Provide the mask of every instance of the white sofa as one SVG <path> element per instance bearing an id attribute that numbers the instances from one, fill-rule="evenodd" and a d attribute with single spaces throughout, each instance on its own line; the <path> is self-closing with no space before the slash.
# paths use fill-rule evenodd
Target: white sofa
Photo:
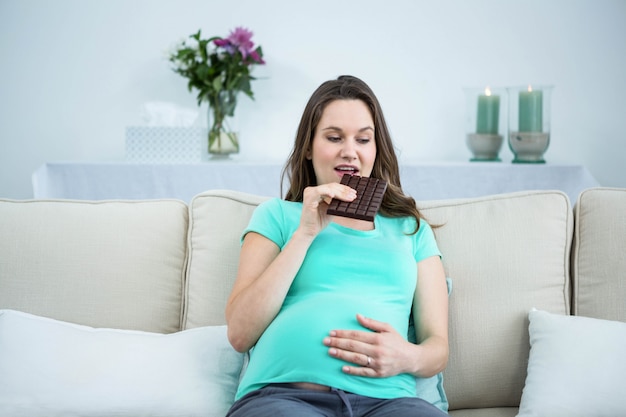
<path id="1" fill-rule="evenodd" d="M 196 196 L 189 204 L 175 200 L 124 201 L 0 200 L 0 416 L 110 415 L 191 416 L 222 416 L 230 403 L 246 358 L 232 350 L 226 341 L 223 309 L 237 270 L 240 234 L 256 205 L 266 197 L 215 189 Z M 626 395 L 615 395 L 626 383 L 626 314 L 626 189 L 597 188 L 584 191 L 573 205 L 560 191 L 531 191 L 476 198 L 417 202 L 430 223 L 441 224 L 435 231 L 453 289 L 450 298 L 450 359 L 443 378 L 452 417 L 559 416 L 626 415 Z"/>

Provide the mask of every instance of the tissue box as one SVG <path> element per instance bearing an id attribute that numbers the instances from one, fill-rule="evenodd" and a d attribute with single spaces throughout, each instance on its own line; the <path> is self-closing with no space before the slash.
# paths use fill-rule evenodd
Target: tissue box
<path id="1" fill-rule="evenodd" d="M 207 151 L 207 129 L 200 127 L 145 127 L 134 126 L 126 128 L 126 159 L 131 162 L 144 163 L 196 163 L 202 161 Z"/>

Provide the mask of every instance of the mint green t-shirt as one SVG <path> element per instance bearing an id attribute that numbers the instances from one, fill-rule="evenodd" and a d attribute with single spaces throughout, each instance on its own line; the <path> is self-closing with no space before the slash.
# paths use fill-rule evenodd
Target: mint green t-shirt
<path id="1" fill-rule="evenodd" d="M 341 370 L 345 362 L 330 356 L 322 340 L 334 329 L 350 329 L 365 330 L 356 319 L 356 313 L 390 324 L 402 335 L 406 336 L 417 279 L 417 262 L 429 257 L 440 255 L 432 230 L 425 221 L 421 221 L 418 234 L 409 234 L 415 229 L 415 220 L 409 217 L 393 218 L 376 215 L 374 231 L 358 231 L 333 223 L 320 232 L 311 245 L 304 261 L 291 286 L 279 312 L 250 353 L 250 361 L 238 389 L 236 400 L 252 391 L 271 383 L 308 382 L 331 386 L 345 391 L 376 398 L 416 397 L 416 378 L 408 373 L 384 378 L 363 377 L 346 374 Z M 285 201 L 277 198 L 262 203 L 255 211 L 243 235 L 249 232 L 259 233 L 283 248 L 299 225 L 303 203 Z"/>

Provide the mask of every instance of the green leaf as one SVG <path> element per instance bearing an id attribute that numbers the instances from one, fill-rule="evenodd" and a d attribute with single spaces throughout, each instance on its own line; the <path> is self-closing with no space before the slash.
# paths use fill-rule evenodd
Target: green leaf
<path id="1" fill-rule="evenodd" d="M 221 91 L 223 86 L 221 77 L 217 77 L 213 80 L 212 85 L 213 83 L 213 89 L 217 92 Z"/>

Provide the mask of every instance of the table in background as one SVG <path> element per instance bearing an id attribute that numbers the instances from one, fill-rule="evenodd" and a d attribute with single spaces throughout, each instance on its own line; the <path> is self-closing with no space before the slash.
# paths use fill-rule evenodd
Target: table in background
<path id="1" fill-rule="evenodd" d="M 46 163 L 32 174 L 34 198 L 40 199 L 51 198 L 88 200 L 173 198 L 188 202 L 196 195 L 209 189 L 228 189 L 272 197 L 280 197 L 280 178 L 282 163 L 228 160 L 191 164 L 89 163 L 74 162 L 62 163 Z M 439 163 L 406 163 L 401 165 L 401 178 L 404 191 L 418 200 L 430 200 L 473 197 L 527 190 L 561 190 L 568 195 L 573 206 L 582 189 L 600 186 L 584 166 L 576 165 L 554 164 L 519 164 L 488 162 L 443 162 Z"/>

